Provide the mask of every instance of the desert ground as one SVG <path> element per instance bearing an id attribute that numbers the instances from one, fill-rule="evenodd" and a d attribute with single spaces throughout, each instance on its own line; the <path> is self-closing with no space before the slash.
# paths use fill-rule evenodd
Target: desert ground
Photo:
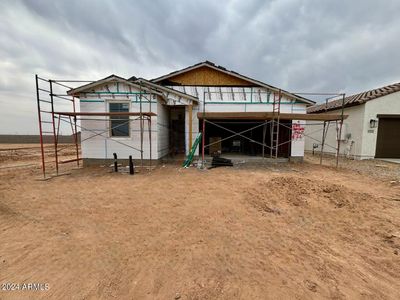
<path id="1" fill-rule="evenodd" d="M 71 174 L 41 181 L 39 148 L 12 150 L 3 145 L 0 154 L 0 283 L 0 299 L 400 299 L 400 165 L 377 161 L 359 162 L 341 159 L 339 170 L 334 168 L 334 158 L 327 158 L 322 166 L 318 165 L 318 157 L 307 156 L 306 162 L 301 164 L 273 164 L 255 167 L 229 167 L 201 170 L 195 168 L 183 169 L 176 164 L 160 165 L 150 172 L 145 170 L 135 175 L 112 173 L 108 167 L 90 167 L 79 169 L 65 165 Z M 6 283 L 20 284 L 35 283 L 48 284 L 44 291 L 8 290 Z M 65 156 L 70 157 L 74 151 L 67 152 Z"/>

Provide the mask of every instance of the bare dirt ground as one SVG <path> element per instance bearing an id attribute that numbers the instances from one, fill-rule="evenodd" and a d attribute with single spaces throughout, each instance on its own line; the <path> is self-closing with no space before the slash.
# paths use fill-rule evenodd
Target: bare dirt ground
<path id="1" fill-rule="evenodd" d="M 192 168 L 184 170 L 175 165 L 161 166 L 152 171 L 134 175 L 109 173 L 105 168 L 93 167 L 72 171 L 71 175 L 54 178 L 48 181 L 38 181 L 40 171 L 36 154 L 29 153 L 29 159 L 20 158 L 17 162 L 31 167 L 4 167 L 12 164 L 3 156 L 0 164 L 0 283 L 49 283 L 48 291 L 0 291 L 0 299 L 317 299 L 400 299 L 400 165 L 372 161 L 358 165 L 355 161 L 344 162 L 341 169 L 315 164 L 315 157 L 307 157 L 307 164 L 284 164 L 255 168 L 220 168 L 202 171 Z"/>

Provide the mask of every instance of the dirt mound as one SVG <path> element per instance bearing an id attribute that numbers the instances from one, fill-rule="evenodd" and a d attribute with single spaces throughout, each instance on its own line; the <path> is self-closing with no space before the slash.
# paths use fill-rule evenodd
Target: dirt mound
<path id="1" fill-rule="evenodd" d="M 111 299 L 376 299 L 400 299 L 400 203 L 396 200 L 400 193 L 400 188 L 380 179 L 369 178 L 367 174 L 315 165 L 296 164 L 296 171 L 290 165 L 254 168 L 219 168 L 200 172 L 194 168 L 182 170 L 179 165 L 167 165 L 131 176 L 106 172 L 103 168 L 89 167 L 72 171 L 70 176 L 60 176 L 47 181 L 33 180 L 40 177 L 40 147 L 35 161 L 21 161 L 20 165 L 33 163 L 33 168 L 8 168 L 16 163 L 5 163 L 7 168 L 0 168 L 0 282 L 25 282 L 31 279 L 35 282 L 49 283 L 50 291 L 0 291 L 0 299 Z M 75 164 L 62 164 L 63 169 L 71 171 Z M 75 157 L 63 156 L 62 161 Z"/>
<path id="2" fill-rule="evenodd" d="M 285 206 L 305 207 L 310 206 L 322 206 L 326 205 L 335 208 L 344 208 L 353 209 L 356 203 L 362 200 L 369 199 L 369 195 L 353 191 L 345 186 L 328 182 L 321 180 L 314 180 L 293 176 L 283 176 L 281 177 L 276 177 L 266 181 L 262 181 L 258 182 L 247 191 L 246 200 L 248 201 L 260 211 L 270 213 L 281 214 Z"/>

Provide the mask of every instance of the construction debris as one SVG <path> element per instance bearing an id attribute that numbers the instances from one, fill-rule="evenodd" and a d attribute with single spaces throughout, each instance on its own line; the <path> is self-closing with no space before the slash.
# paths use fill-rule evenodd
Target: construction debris
<path id="1" fill-rule="evenodd" d="M 224 166 L 233 166 L 232 160 L 224 158 L 216 156 L 212 158 L 212 168 Z"/>

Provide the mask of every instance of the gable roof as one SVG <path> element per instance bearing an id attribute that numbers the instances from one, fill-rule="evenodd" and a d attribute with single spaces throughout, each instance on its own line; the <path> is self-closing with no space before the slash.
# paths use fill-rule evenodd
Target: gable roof
<path id="1" fill-rule="evenodd" d="M 400 82 L 389 85 L 375 89 L 349 96 L 344 98 L 344 107 L 349 107 L 363 104 L 368 101 L 400 91 Z M 342 103 L 343 99 L 338 99 L 325 103 L 312 106 L 307 109 L 307 113 L 318 113 L 333 110 L 339 109 L 342 107 Z"/>
<path id="2" fill-rule="evenodd" d="M 136 77 L 132 77 L 128 80 L 113 74 L 109 76 L 99 80 L 81 86 L 67 91 L 67 94 L 70 95 L 82 93 L 95 87 L 99 85 L 105 84 L 111 82 L 118 82 L 126 84 L 133 87 L 151 92 L 158 95 L 163 96 L 162 90 L 167 92 L 175 95 L 181 97 L 197 102 L 198 100 L 197 98 L 191 95 L 162 86 L 158 85 L 159 84 L 152 83 L 144 79 L 137 79 Z"/>
<path id="3" fill-rule="evenodd" d="M 171 88 L 157 84 L 142 78 L 131 77 L 128 81 L 132 81 L 136 83 L 140 83 L 144 85 L 154 89 L 157 91 L 163 91 L 169 93 L 174 94 L 178 96 L 186 98 L 195 102 L 198 102 L 198 98 L 189 94 L 175 90 Z"/>
<path id="4" fill-rule="evenodd" d="M 120 82 L 132 86 L 136 88 L 140 88 L 140 85 L 134 83 L 129 81 L 126 79 L 116 75 L 112 74 L 112 75 L 106 77 L 102 79 L 80 86 L 76 88 L 71 89 L 67 91 L 67 94 L 70 95 L 82 93 L 86 91 L 99 85 L 105 84 L 111 82 Z M 147 90 L 147 87 L 143 89 Z"/>
<path id="5" fill-rule="evenodd" d="M 181 74 L 200 68 L 207 67 L 223 73 L 240 79 L 248 82 L 257 86 L 263 87 L 273 91 L 278 92 L 280 89 L 276 87 L 267 84 L 258 80 L 253 79 L 249 77 L 243 75 L 231 70 L 227 70 L 225 67 L 219 66 L 209 61 L 204 61 L 185 68 L 180 70 L 175 71 L 157 78 L 152 79 L 151 82 L 158 83 L 162 82 L 162 81 Z M 316 103 L 313 101 L 300 96 L 281 89 L 282 94 L 288 97 L 296 99 L 310 105 L 314 105 Z"/>

